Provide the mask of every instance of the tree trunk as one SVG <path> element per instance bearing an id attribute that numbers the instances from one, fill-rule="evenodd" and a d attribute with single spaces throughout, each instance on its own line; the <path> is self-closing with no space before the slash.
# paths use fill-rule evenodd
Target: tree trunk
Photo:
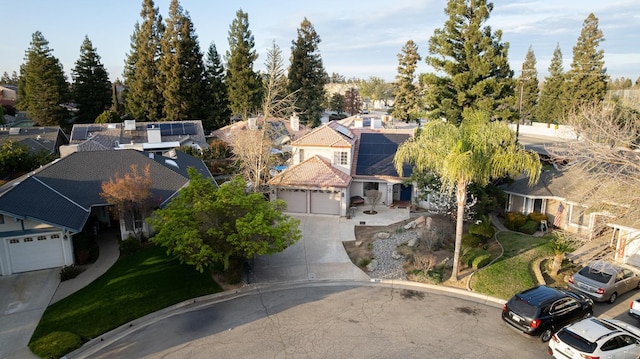
<path id="1" fill-rule="evenodd" d="M 557 276 L 560 269 L 565 256 L 565 253 L 558 253 L 560 254 L 555 254 L 554 257 L 550 270 L 550 275 L 553 276 Z"/>
<path id="2" fill-rule="evenodd" d="M 463 229 L 464 213 L 467 193 L 466 192 L 466 184 L 462 181 L 458 181 L 456 188 L 457 209 L 456 228 L 455 238 L 454 253 L 454 259 L 451 277 L 453 281 L 458 281 L 458 277 L 459 263 L 460 252 Z"/>

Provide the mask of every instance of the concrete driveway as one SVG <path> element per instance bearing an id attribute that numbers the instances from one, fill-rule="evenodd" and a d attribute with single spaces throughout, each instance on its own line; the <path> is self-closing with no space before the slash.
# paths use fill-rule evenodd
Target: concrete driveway
<path id="1" fill-rule="evenodd" d="M 37 358 L 29 350 L 27 345 L 42 315 L 49 304 L 60 282 L 58 268 L 4 276 L 0 276 L 0 358 Z"/>

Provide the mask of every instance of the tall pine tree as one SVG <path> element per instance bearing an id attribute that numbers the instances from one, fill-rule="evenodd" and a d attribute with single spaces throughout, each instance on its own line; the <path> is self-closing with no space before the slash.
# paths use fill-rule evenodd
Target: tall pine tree
<path id="1" fill-rule="evenodd" d="M 227 87 L 225 83 L 225 70 L 218 52 L 214 43 L 212 43 L 207 52 L 205 62 L 205 87 L 203 100 L 204 106 L 204 115 L 203 126 L 205 130 L 214 130 L 225 126 L 229 124 L 231 113 Z"/>
<path id="2" fill-rule="evenodd" d="M 62 66 L 57 58 L 53 56 L 48 42 L 40 31 L 36 31 L 32 36 L 32 40 L 25 56 L 25 62 L 21 65 L 18 86 L 18 109 L 27 111 L 28 116 L 39 126 L 57 126 L 62 124 L 67 112 L 61 105 L 69 99 L 69 89 L 65 77 Z"/>
<path id="3" fill-rule="evenodd" d="M 158 121 L 162 119 L 163 99 L 161 90 L 163 79 L 159 76 L 158 61 L 161 55 L 161 49 L 160 42 L 164 28 L 159 10 L 154 4 L 153 0 L 143 0 L 141 13 L 142 24 L 136 23 L 131 39 L 131 50 L 127 56 L 124 72 L 125 96 L 125 108 L 127 115 L 137 120 L 146 121 Z"/>
<path id="4" fill-rule="evenodd" d="M 525 57 L 523 64 L 521 77 L 519 80 L 518 92 L 519 114 L 520 121 L 530 120 L 528 121 L 534 121 L 536 116 L 537 108 L 537 103 L 539 96 L 539 88 L 538 73 L 536 67 L 537 61 L 532 47 L 530 46 Z"/>
<path id="5" fill-rule="evenodd" d="M 443 28 L 436 29 L 429 41 L 429 52 L 432 56 L 426 56 L 426 62 L 442 75 L 432 73 L 423 77 L 423 81 L 429 89 L 426 94 L 425 100 L 430 117 L 436 119 L 446 119 L 458 124 L 462 119 L 462 111 L 468 107 L 488 112 L 496 119 L 515 119 L 515 82 L 508 60 L 509 43 L 502 43 L 502 30 L 492 31 L 491 27 L 484 25 L 493 9 L 493 4 L 483 0 L 449 0 L 445 13 L 448 17 Z"/>
<path id="6" fill-rule="evenodd" d="M 392 114 L 393 117 L 407 122 L 418 119 L 420 112 L 417 89 L 414 82 L 415 78 L 415 71 L 417 67 L 417 63 L 421 59 L 418 53 L 418 46 L 410 39 L 403 47 L 401 51 L 398 55 L 398 73 L 396 76 L 396 85 L 394 102 Z"/>
<path id="7" fill-rule="evenodd" d="M 537 120 L 548 124 L 555 123 L 562 123 L 566 110 L 565 77 L 562 61 L 563 62 L 562 52 L 558 43 L 557 45 L 548 69 L 549 76 L 545 78 L 538 103 L 537 112 Z"/>
<path id="8" fill-rule="evenodd" d="M 320 116 L 323 109 L 322 105 L 325 97 L 325 93 L 324 86 L 327 82 L 328 77 L 324 69 L 318 46 L 321 40 L 310 21 L 305 17 L 297 31 L 297 39 L 292 41 L 291 54 L 291 62 L 288 75 L 290 93 L 296 93 L 296 107 L 299 112 L 299 116 L 302 123 L 314 127 L 320 124 Z"/>
<path id="9" fill-rule="evenodd" d="M 606 94 L 608 78 L 604 64 L 604 50 L 598 48 L 601 42 L 605 40 L 602 32 L 598 27 L 598 18 L 591 12 L 584 21 L 582 30 L 576 44 L 573 48 L 573 59 L 571 64 L 571 68 L 567 74 L 568 88 L 571 98 L 571 105 L 573 108 L 594 102 L 599 102 L 603 100 Z"/>
<path id="10" fill-rule="evenodd" d="M 225 57 L 227 64 L 227 75 L 225 81 L 227 86 L 230 104 L 230 108 L 233 114 L 241 116 L 243 120 L 247 120 L 249 116 L 257 111 L 261 103 L 262 85 L 259 74 L 254 71 L 253 66 L 258 57 L 257 53 L 254 48 L 254 38 L 249 28 L 248 14 L 241 10 L 237 10 L 235 18 L 230 26 L 228 34 L 229 48 Z"/>
<path id="11" fill-rule="evenodd" d="M 193 24 L 188 13 L 184 11 L 177 0 L 171 0 L 169 14 L 166 20 L 166 27 L 161 42 L 162 56 L 159 61 L 160 76 L 163 80 L 162 92 L 164 101 L 163 114 L 165 120 L 172 121 L 193 118 L 201 118 L 203 113 L 204 68 L 203 58 Z"/>
<path id="12" fill-rule="evenodd" d="M 101 62 L 97 50 L 86 35 L 80 49 L 80 57 L 76 62 L 72 74 L 73 81 L 72 90 L 73 99 L 78 108 L 77 118 L 76 122 L 87 123 L 93 123 L 96 117 L 111 106 L 111 83 L 108 77 L 108 73 Z"/>

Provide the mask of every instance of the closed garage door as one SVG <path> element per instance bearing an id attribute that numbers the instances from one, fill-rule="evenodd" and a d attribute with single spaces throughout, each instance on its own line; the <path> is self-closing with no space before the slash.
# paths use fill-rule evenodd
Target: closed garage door
<path id="1" fill-rule="evenodd" d="M 287 212 L 298 213 L 307 213 L 307 192 L 304 190 L 297 190 L 280 189 L 278 192 L 278 198 L 284 200 L 287 204 Z"/>
<path id="2" fill-rule="evenodd" d="M 7 239 L 12 273 L 16 273 L 44 269 L 64 266 L 64 256 L 61 235 L 57 234 L 51 235 L 37 235 L 30 237 L 17 238 Z"/>
<path id="3" fill-rule="evenodd" d="M 318 214 L 323 214 L 340 215 L 340 199 L 341 193 L 334 191 L 323 191 L 320 190 L 316 191 L 311 191 L 311 213 Z"/>

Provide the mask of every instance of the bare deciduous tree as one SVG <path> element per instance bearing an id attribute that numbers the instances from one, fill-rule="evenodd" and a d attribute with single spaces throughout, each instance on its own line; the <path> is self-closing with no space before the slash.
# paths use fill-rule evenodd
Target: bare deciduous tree
<path id="1" fill-rule="evenodd" d="M 567 117 L 568 124 L 574 128 L 579 140 L 546 148 L 554 159 L 571 170 L 572 175 L 581 176 L 574 181 L 576 185 L 570 192 L 571 198 L 579 199 L 592 212 L 602 213 L 608 217 L 616 217 L 616 222 L 638 228 L 640 223 L 640 116 L 637 111 L 631 110 L 610 102 L 581 106 Z M 610 218 L 599 222 L 600 227 L 610 222 Z M 595 228 L 596 232 L 603 228 Z"/>

